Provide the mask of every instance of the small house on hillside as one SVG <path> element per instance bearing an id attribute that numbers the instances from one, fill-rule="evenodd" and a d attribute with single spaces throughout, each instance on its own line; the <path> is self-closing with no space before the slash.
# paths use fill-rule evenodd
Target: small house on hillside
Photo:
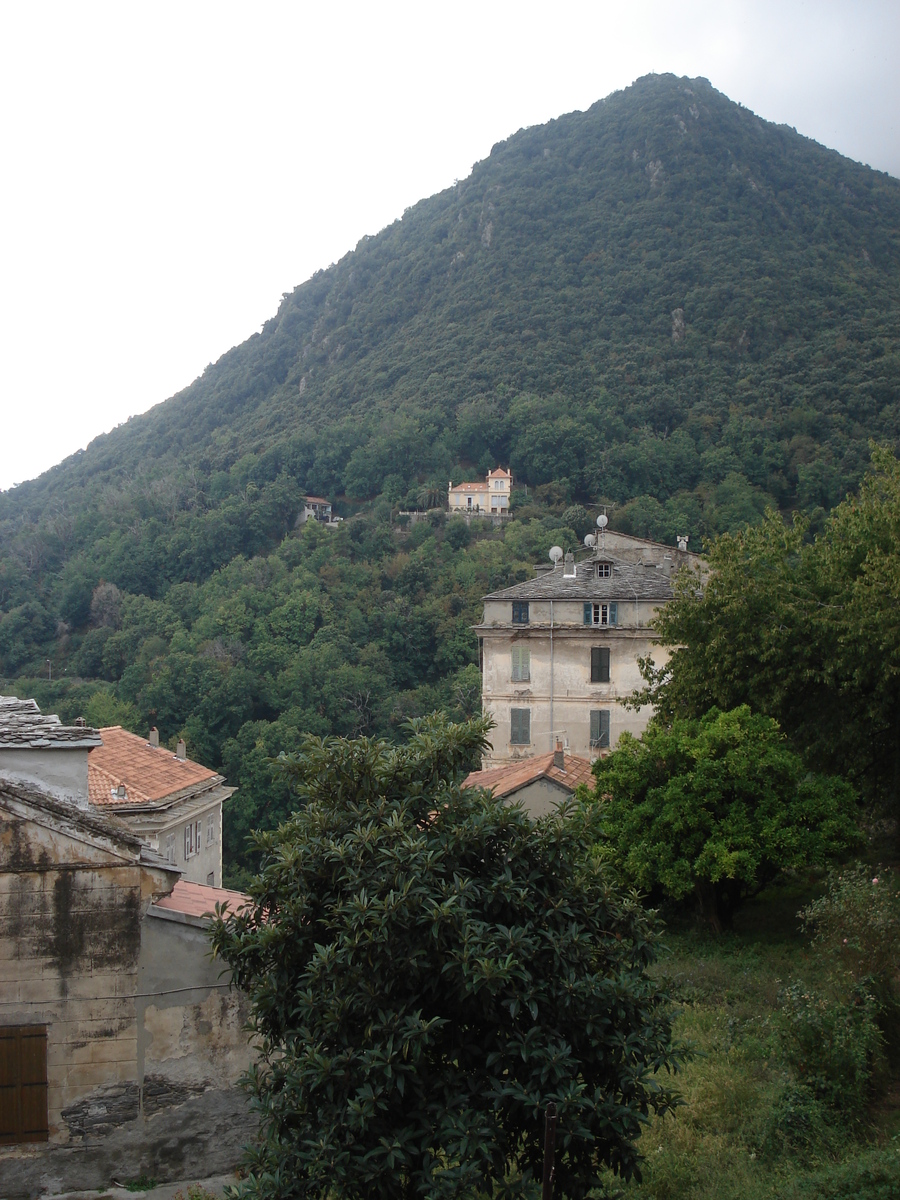
<path id="1" fill-rule="evenodd" d="M 459 513 L 480 513 L 493 516 L 503 516 L 508 514 L 511 492 L 512 477 L 509 471 L 499 467 L 487 474 L 484 482 L 466 482 L 455 485 L 450 481 L 448 491 L 448 501 L 450 514 Z"/>
<path id="2" fill-rule="evenodd" d="M 297 519 L 297 524 L 304 524 L 309 520 L 314 520 L 326 524 L 333 524 L 332 507 L 331 503 L 324 498 L 313 496 L 307 496 L 303 501 L 303 507 Z"/>
<path id="3" fill-rule="evenodd" d="M 532 818 L 543 816 L 565 800 L 571 798 L 577 786 L 582 783 L 591 788 L 595 785 L 589 760 L 565 752 L 559 744 L 553 753 L 533 757 L 504 766 L 470 773 L 464 781 L 463 787 L 480 787 L 488 789 L 498 798 L 521 804 Z"/>
<path id="4" fill-rule="evenodd" d="M 99 730 L 101 744 L 90 750 L 88 758 L 89 792 L 92 805 L 121 819 L 153 849 L 181 870 L 184 880 L 220 887 L 222 880 L 222 850 L 223 804 L 237 789 L 225 785 L 224 777 L 186 757 L 184 742 L 179 742 L 176 754 L 160 746 L 158 733 L 154 728 L 146 740 L 116 726 Z"/>

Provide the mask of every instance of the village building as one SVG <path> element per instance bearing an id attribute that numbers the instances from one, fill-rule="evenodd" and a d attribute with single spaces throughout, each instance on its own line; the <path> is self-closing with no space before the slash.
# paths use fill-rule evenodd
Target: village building
<path id="1" fill-rule="evenodd" d="M 220 887 L 222 881 L 222 851 L 223 805 L 236 789 L 225 785 L 224 777 L 186 757 L 185 742 L 179 742 L 175 753 L 160 746 L 158 732 L 153 728 L 146 740 L 117 726 L 100 729 L 101 744 L 91 749 L 88 758 L 89 795 L 92 805 L 121 819 L 151 847 L 180 870 L 184 880 Z"/>
<path id="2" fill-rule="evenodd" d="M 198 1161 L 212 1174 L 233 1167 L 253 1128 L 245 1095 L 235 1084 L 253 1057 L 246 1033 L 247 1003 L 209 954 L 204 925 L 218 901 L 237 908 L 247 900 L 238 894 L 179 880 L 180 870 L 149 847 L 138 832 L 88 801 L 88 752 L 101 744 L 98 732 L 42 715 L 34 702 L 0 697 L 0 1176 L 4 1200 L 107 1186 L 111 1179 L 150 1174 L 163 1181 L 194 1173 Z"/>
<path id="3" fill-rule="evenodd" d="M 330 525 L 336 524 L 332 514 L 332 505 L 326 498 L 313 496 L 306 496 L 303 501 L 303 506 L 295 524 L 299 525 L 311 520 Z"/>
<path id="4" fill-rule="evenodd" d="M 480 641 L 483 708 L 496 722 L 482 766 L 487 769 L 552 751 L 558 740 L 572 754 L 590 760 L 614 748 L 624 730 L 639 737 L 649 721 L 651 708 L 627 709 L 623 702 L 642 685 L 638 661 L 649 656 L 660 667 L 668 658 L 651 626 L 656 611 L 673 597 L 674 574 L 680 570 L 702 571 L 702 559 L 686 550 L 687 538 L 681 539 L 677 548 L 604 530 L 579 560 L 570 552 L 529 580 L 485 596 L 483 620 L 475 630 Z"/>
<path id="5" fill-rule="evenodd" d="M 487 473 L 484 482 L 466 482 L 455 485 L 450 481 L 448 491 L 448 503 L 450 515 L 457 513 L 467 514 L 478 513 L 497 517 L 508 515 L 512 483 L 512 477 L 509 471 L 499 467 Z"/>
<path id="6" fill-rule="evenodd" d="M 565 752 L 559 743 L 555 750 L 547 754 L 539 755 L 502 766 L 470 773 L 464 781 L 463 787 L 479 787 L 489 789 L 496 798 L 521 805 L 532 818 L 536 819 L 547 814 L 564 801 L 571 799 L 580 783 L 592 789 L 595 783 L 591 770 L 591 761 Z"/>

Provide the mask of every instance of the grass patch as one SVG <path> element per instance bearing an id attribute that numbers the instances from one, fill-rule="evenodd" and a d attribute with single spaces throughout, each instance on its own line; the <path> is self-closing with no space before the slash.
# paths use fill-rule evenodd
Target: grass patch
<path id="1" fill-rule="evenodd" d="M 793 980 L 823 995 L 833 983 L 833 965 L 826 954 L 813 950 L 795 914 L 822 891 L 815 879 L 772 889 L 740 911 L 734 931 L 716 939 L 683 917 L 671 919 L 657 973 L 667 983 L 680 1009 L 675 1030 L 694 1047 L 694 1056 L 678 1077 L 684 1104 L 674 1116 L 650 1121 L 641 1142 L 645 1161 L 642 1181 L 625 1185 L 609 1177 L 609 1191 L 630 1200 L 900 1200 L 900 1078 L 883 1080 L 886 1090 L 854 1113 L 839 1112 L 814 1093 L 785 1052 L 783 1006 L 787 987 Z"/>

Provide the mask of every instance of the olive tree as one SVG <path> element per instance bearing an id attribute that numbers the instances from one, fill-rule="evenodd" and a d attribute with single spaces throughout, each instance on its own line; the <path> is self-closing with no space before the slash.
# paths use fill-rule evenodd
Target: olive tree
<path id="1" fill-rule="evenodd" d="M 626 1178 L 640 1174 L 637 1141 L 650 1111 L 668 1111 L 675 1097 L 661 1072 L 678 1064 L 666 998 L 646 972 L 654 956 L 655 927 L 635 899 L 613 888 L 590 848 L 596 837 L 594 806 L 570 806 L 535 823 L 522 809 L 460 784 L 463 773 L 483 747 L 488 723 L 483 717 L 455 726 L 436 716 L 411 723 L 409 741 L 398 748 L 372 739 L 311 739 L 281 767 L 294 783 L 299 811 L 277 831 L 256 836 L 264 858 L 244 912 L 220 914 L 213 931 L 214 946 L 250 998 L 260 1058 L 248 1081 L 262 1125 L 241 1194 L 249 1197 L 390 1198 L 528 1194 L 541 1173 L 543 1111 L 551 1100 L 559 1110 L 556 1196 L 584 1197 L 606 1166 Z"/>

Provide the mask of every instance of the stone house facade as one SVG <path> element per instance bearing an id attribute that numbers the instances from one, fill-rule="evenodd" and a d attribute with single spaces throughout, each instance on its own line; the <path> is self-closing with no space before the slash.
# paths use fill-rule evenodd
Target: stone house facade
<path id="1" fill-rule="evenodd" d="M 486 769 L 552 751 L 558 740 L 572 754 L 591 760 L 613 748 L 624 730 L 639 736 L 649 721 L 651 709 L 629 710 L 622 702 L 642 684 L 638 660 L 650 655 L 659 667 L 666 661 L 652 627 L 654 613 L 672 598 L 674 574 L 680 570 L 702 571 L 702 560 L 686 550 L 606 531 L 593 548 L 577 561 L 571 552 L 547 570 L 537 570 L 535 578 L 485 596 L 483 621 L 475 628 L 480 643 L 483 707 L 496 721 L 483 765 Z"/>
<path id="2" fill-rule="evenodd" d="M 199 1161 L 212 1173 L 232 1168 L 253 1128 L 245 1096 L 235 1085 L 253 1055 L 245 1030 L 246 1002 L 208 955 L 204 916 L 221 900 L 238 907 L 244 897 L 179 880 L 180 870 L 148 847 L 130 827 L 88 803 L 87 748 L 83 747 L 82 778 L 64 787 L 58 759 L 53 761 L 52 791 L 33 782 L 50 750 L 38 744 L 32 763 L 20 749 L 30 721 L 32 740 L 99 742 L 95 731 L 63 726 L 54 718 L 42 718 L 33 702 L 0 703 L 0 742 L 17 742 L 22 779 L 7 768 L 0 782 L 0 1176 L 3 1200 L 107 1186 L 111 1179 L 150 1174 L 162 1180 L 193 1174 Z"/>

